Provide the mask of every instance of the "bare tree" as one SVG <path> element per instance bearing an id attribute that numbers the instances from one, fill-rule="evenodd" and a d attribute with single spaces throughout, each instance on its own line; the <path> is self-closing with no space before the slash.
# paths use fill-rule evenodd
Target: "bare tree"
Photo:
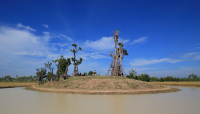
<path id="1" fill-rule="evenodd" d="M 118 43 L 119 33 L 117 29 L 115 33 L 113 32 L 114 37 L 113 37 L 115 45 L 114 52 L 113 54 L 111 51 L 110 56 L 111 56 L 113 60 L 111 62 L 110 68 L 107 73 L 107 75 L 114 76 L 124 76 L 125 74 L 125 72 L 123 68 L 122 67 L 122 60 L 125 55 L 128 55 L 127 49 L 126 51 L 123 47 L 124 47 L 124 44 L 122 40 L 122 43 Z"/>

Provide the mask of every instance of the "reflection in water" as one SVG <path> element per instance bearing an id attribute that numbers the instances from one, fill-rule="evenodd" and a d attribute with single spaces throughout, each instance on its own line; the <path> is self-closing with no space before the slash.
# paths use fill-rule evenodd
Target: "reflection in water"
<path id="1" fill-rule="evenodd" d="M 50 93 L 41 92 L 26 90 L 22 88 L 18 88 L 0 89 L 0 114 L 67 114 L 109 114 L 133 114 L 131 113 L 140 114 L 178 114 L 176 113 L 185 114 L 196 114 L 200 112 L 200 98 L 199 100 L 200 92 L 200 88 L 194 88 L 178 87 L 183 91 L 172 93 L 155 94 L 133 95 L 84 95 L 72 94 Z"/>

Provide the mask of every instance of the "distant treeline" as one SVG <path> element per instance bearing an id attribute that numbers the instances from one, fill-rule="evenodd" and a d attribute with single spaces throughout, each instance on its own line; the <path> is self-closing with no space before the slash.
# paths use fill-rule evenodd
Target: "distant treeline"
<path id="1" fill-rule="evenodd" d="M 143 81 L 147 81 L 148 82 L 152 81 L 156 82 L 155 81 L 159 82 L 172 81 L 177 81 L 175 82 L 184 81 L 200 81 L 200 77 L 198 77 L 198 76 L 194 74 L 190 74 L 187 78 L 182 78 L 170 76 L 162 77 L 160 78 L 152 76 L 151 78 L 148 74 L 143 74 L 137 75 L 137 72 L 132 69 L 132 70 L 129 71 L 129 75 L 126 76 L 129 78 Z"/>
<path id="2" fill-rule="evenodd" d="M 136 71 L 132 70 L 130 72 L 129 70 L 129 75 L 127 75 L 128 78 L 144 81 L 151 82 L 149 81 L 158 82 L 174 81 L 178 82 L 181 81 L 200 81 L 200 77 L 198 77 L 198 76 L 194 74 L 190 74 L 187 78 L 181 78 L 170 76 L 162 77 L 160 78 L 152 76 L 151 78 L 148 74 L 141 74 L 137 75 Z M 0 82 L 10 82 L 14 81 L 19 82 L 29 82 L 38 81 L 38 76 L 24 76 L 18 77 L 18 75 L 16 75 L 16 78 L 12 77 L 9 75 L 5 76 L 0 77 Z M 87 75 L 91 75 L 94 73 L 91 71 L 88 73 L 83 73 Z M 49 80 L 46 76 L 46 80 L 43 81 L 47 82 Z"/>
<path id="3" fill-rule="evenodd" d="M 8 75 L 0 77 L 0 82 L 15 82 L 13 81 L 18 82 L 29 82 L 38 81 L 38 78 L 40 77 L 36 76 L 31 76 L 33 75 L 29 76 L 23 76 L 19 77 L 17 74 L 15 78 L 10 76 L 11 75 Z M 81 74 L 80 72 L 79 75 L 82 76 L 91 76 L 95 73 L 92 71 L 87 72 L 89 73 L 85 72 Z M 50 72 L 48 72 L 48 73 L 44 79 L 43 81 L 45 82 L 50 81 L 52 77 L 50 77 Z M 54 73 L 53 75 L 55 75 Z"/>
<path id="4" fill-rule="evenodd" d="M 14 78 L 9 75 L 5 76 L 0 77 L 0 81 L 3 82 L 10 82 L 14 81 L 19 82 L 29 82 L 38 81 L 38 77 L 36 76 L 31 76 L 33 75 L 29 76 L 24 76 L 18 77 L 18 75 L 16 75 L 16 78 Z"/>

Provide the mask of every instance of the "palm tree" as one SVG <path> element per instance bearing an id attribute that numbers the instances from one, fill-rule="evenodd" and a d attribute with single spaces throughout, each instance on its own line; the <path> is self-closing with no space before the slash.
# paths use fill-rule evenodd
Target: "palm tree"
<path id="1" fill-rule="evenodd" d="M 74 57 L 72 57 L 72 61 L 74 62 L 74 76 L 78 76 L 78 65 L 81 64 L 81 63 L 83 59 L 81 58 L 80 57 L 80 61 L 76 60 L 76 54 L 79 50 L 83 50 L 82 49 L 81 47 L 77 47 L 77 45 L 75 44 L 73 44 L 71 45 L 75 47 L 74 48 L 69 50 L 74 53 Z"/>

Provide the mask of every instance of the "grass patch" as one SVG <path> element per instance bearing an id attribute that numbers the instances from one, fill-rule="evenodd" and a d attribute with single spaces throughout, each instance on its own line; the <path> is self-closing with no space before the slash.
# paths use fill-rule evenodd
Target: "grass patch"
<path id="1" fill-rule="evenodd" d="M 156 89 L 161 88 L 160 86 L 152 84 L 145 82 L 132 79 L 126 78 L 127 77 L 111 76 L 73 76 L 68 79 L 58 82 L 49 82 L 45 84 L 41 85 L 37 85 L 34 87 L 47 88 L 65 89 L 69 89 L 86 90 L 113 90 L 117 89 L 126 90 L 143 89 Z"/>
<path id="2" fill-rule="evenodd" d="M 0 88 L 7 88 L 20 87 L 25 87 L 29 86 L 34 85 L 37 83 L 35 82 L 0 82 Z"/>

